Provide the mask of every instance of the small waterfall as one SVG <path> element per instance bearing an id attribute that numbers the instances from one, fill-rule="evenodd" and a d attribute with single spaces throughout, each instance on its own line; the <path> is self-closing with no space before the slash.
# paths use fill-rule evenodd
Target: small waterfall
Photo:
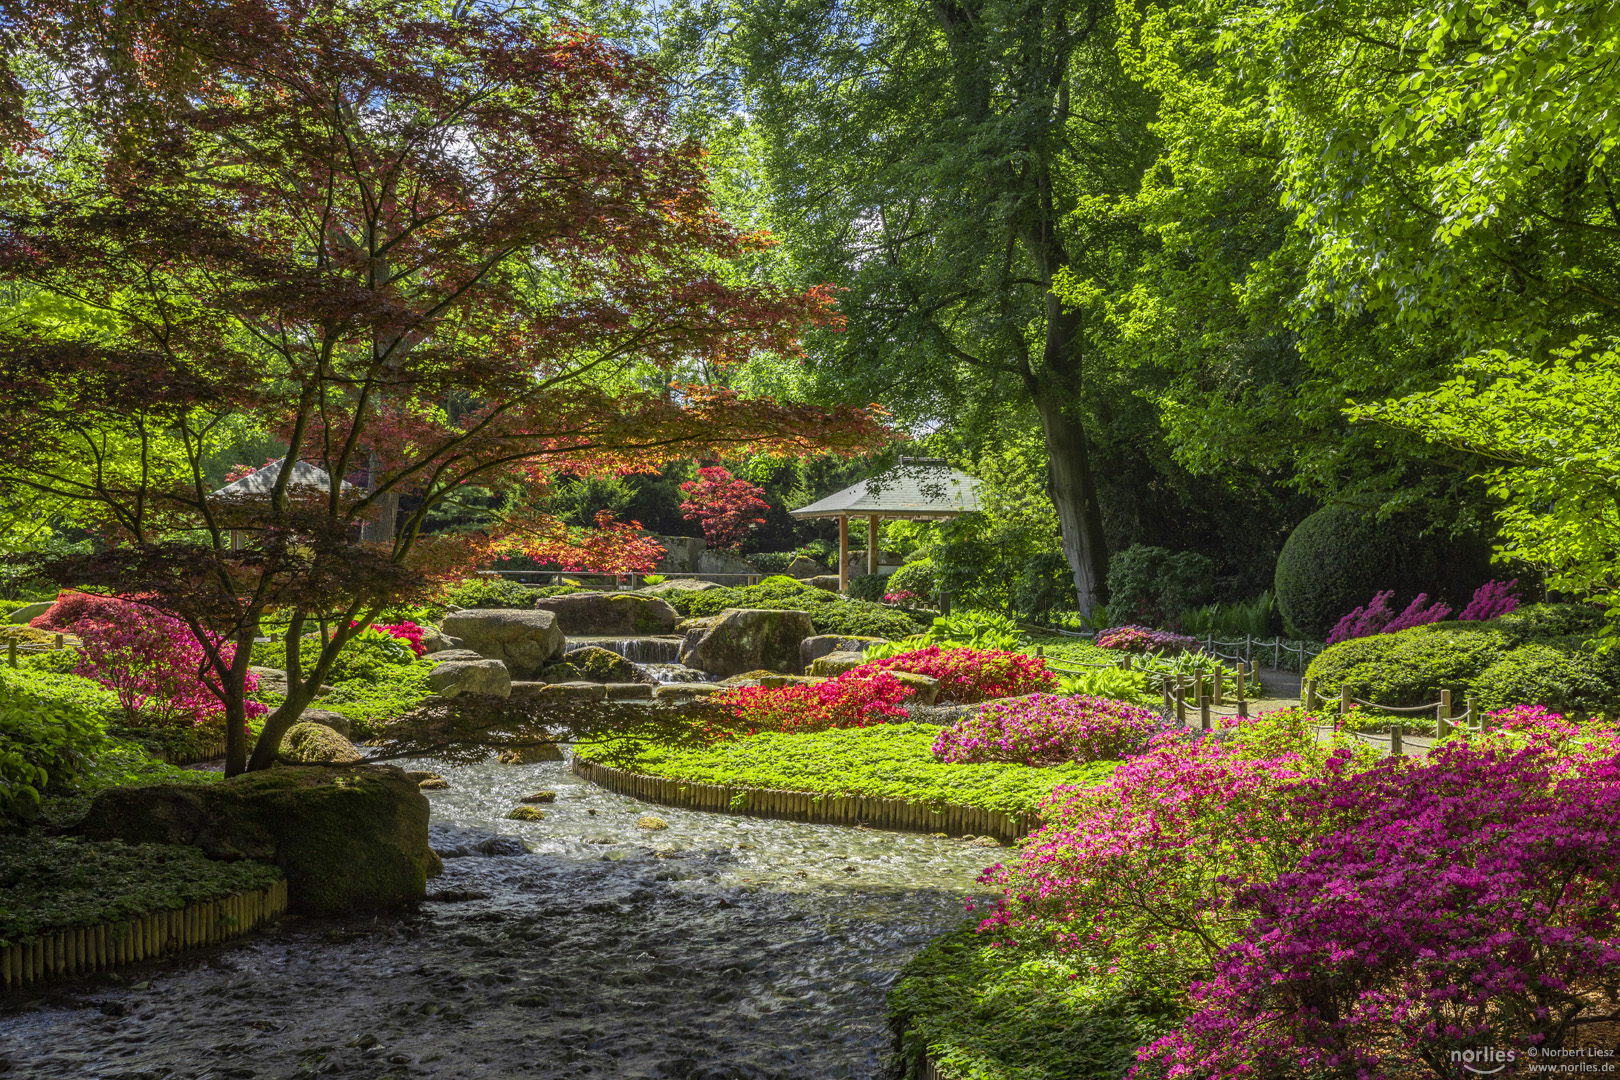
<path id="1" fill-rule="evenodd" d="M 660 685 L 700 683 L 717 681 L 718 677 L 703 671 L 687 667 L 678 663 L 647 663 L 635 665 L 641 672 Z"/>
<path id="2" fill-rule="evenodd" d="M 607 637 L 569 638 L 567 644 L 568 651 L 588 646 L 597 646 L 611 651 L 636 664 L 672 664 L 678 662 L 683 638 L 671 636 L 658 637 L 643 637 L 611 638 Z"/>

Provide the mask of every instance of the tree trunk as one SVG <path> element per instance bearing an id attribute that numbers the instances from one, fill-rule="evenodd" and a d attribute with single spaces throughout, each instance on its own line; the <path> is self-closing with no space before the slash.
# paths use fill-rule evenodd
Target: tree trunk
<path id="1" fill-rule="evenodd" d="M 313 699 L 317 684 L 310 680 L 296 692 L 290 691 L 287 700 L 267 717 L 247 766 L 248 772 L 268 768 L 273 764 L 286 731 L 297 722 Z"/>
<path id="2" fill-rule="evenodd" d="M 245 685 L 248 669 L 251 665 L 252 646 L 258 632 L 256 619 L 236 636 L 232 666 L 222 675 L 221 684 L 224 698 L 226 747 L 225 776 L 235 776 L 245 771 L 247 752 L 247 720 L 245 704 Z"/>
<path id="3" fill-rule="evenodd" d="M 1066 415 L 1060 404 L 1041 395 L 1034 401 L 1041 419 L 1048 457 L 1048 493 L 1057 511 L 1064 554 L 1073 574 L 1079 611 L 1088 616 L 1106 597 L 1107 550 L 1102 531 L 1100 510 L 1090 468 L 1086 434 L 1080 423 Z"/>

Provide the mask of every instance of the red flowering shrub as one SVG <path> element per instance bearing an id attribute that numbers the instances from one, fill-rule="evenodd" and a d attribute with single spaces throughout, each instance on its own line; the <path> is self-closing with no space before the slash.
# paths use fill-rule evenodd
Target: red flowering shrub
<path id="1" fill-rule="evenodd" d="M 206 663 L 204 650 L 186 623 L 136 603 L 112 597 L 70 593 L 34 622 L 51 619 L 46 628 L 63 628 L 79 636 L 81 647 L 76 673 L 102 683 L 115 693 L 130 725 L 147 727 L 197 726 L 223 719 L 224 705 L 200 677 Z M 248 717 L 264 715 L 268 709 L 251 700 L 246 703 Z M 247 673 L 246 691 L 257 690 L 257 678 Z M 235 649 L 221 644 L 227 663 Z"/>
<path id="2" fill-rule="evenodd" d="M 747 533 L 766 521 L 762 514 L 770 508 L 762 497 L 765 489 L 748 481 L 736 478 L 722 466 L 712 466 L 698 469 L 699 480 L 683 482 L 679 489 L 686 498 L 681 505 L 683 517 L 700 523 L 706 541 L 712 549 L 734 549 Z"/>
<path id="3" fill-rule="evenodd" d="M 847 672 L 823 683 L 774 687 L 742 687 L 711 699 L 719 705 L 733 709 L 743 725 L 757 731 L 805 733 L 837 728 L 862 727 L 904 717 L 906 712 L 898 704 L 913 692 L 891 674 L 859 675 Z"/>
<path id="4" fill-rule="evenodd" d="M 899 671 L 928 676 L 941 682 L 937 699 L 939 703 L 973 703 L 993 699 L 1054 690 L 1058 680 L 1046 667 L 1045 659 L 1012 652 L 966 648 L 949 648 L 936 645 L 866 663 L 848 674 L 872 675 L 885 671 Z"/>
<path id="5" fill-rule="evenodd" d="M 419 625 L 407 620 L 397 624 L 372 624 L 370 629 L 385 633 L 408 644 L 417 658 L 421 657 L 425 650 L 422 643 L 423 631 Z M 351 627 L 358 624 L 350 623 Z"/>

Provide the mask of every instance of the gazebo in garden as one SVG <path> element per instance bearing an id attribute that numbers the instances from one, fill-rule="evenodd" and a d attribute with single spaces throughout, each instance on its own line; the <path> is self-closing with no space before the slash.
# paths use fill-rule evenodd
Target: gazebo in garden
<path id="1" fill-rule="evenodd" d="M 902 457 L 898 467 L 789 513 L 799 519 L 835 517 L 839 520 L 839 591 L 848 590 L 849 521 L 853 517 L 867 519 L 868 540 L 867 545 L 868 573 L 878 573 L 878 527 L 881 519 L 945 520 L 982 508 L 978 480 L 949 466 L 944 459 Z"/>
<path id="2" fill-rule="evenodd" d="M 255 471 L 213 492 L 213 497 L 248 496 L 267 496 L 271 493 L 284 465 L 284 461 L 278 460 L 269 463 Z M 330 491 L 330 475 L 324 470 L 301 460 L 294 460 L 288 483 L 289 491 L 310 493 Z M 239 531 L 231 530 L 231 545 L 233 550 L 242 548 L 242 537 Z M 341 488 L 346 491 L 355 486 L 344 480 Z"/>

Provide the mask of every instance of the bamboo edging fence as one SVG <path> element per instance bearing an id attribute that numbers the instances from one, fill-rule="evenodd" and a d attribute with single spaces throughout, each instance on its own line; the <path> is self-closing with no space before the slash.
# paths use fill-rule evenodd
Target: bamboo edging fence
<path id="1" fill-rule="evenodd" d="M 908 832 L 941 833 L 954 836 L 992 836 L 1008 844 L 1038 828 L 1041 820 L 1033 814 L 1008 815 L 971 806 L 947 805 L 939 810 L 919 802 L 878 797 L 840 796 L 776 789 L 693 783 L 637 773 L 598 764 L 575 754 L 570 765 L 575 775 L 615 792 L 648 802 L 689 809 L 811 823 L 869 827 Z"/>
<path id="2" fill-rule="evenodd" d="M 34 941 L 0 947 L 0 990 L 10 990 L 43 982 L 169 956 L 186 949 L 216 944 L 241 935 L 282 915 L 288 907 L 288 884 L 284 879 L 266 888 L 193 903 L 184 908 L 150 914 L 139 918 L 43 934 Z"/>

